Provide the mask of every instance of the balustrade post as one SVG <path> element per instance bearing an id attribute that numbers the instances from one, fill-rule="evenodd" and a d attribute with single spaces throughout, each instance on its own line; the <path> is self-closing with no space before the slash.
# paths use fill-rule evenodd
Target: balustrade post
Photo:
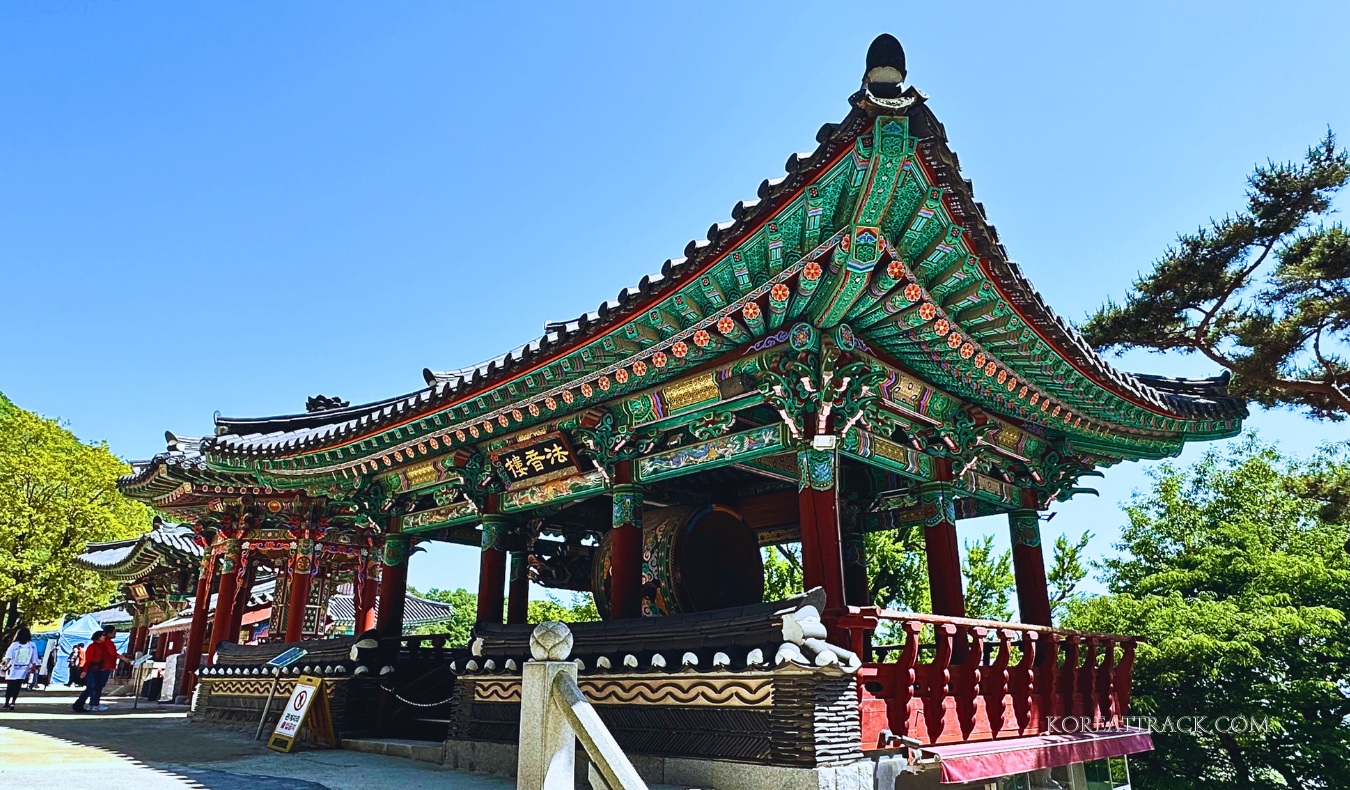
<path id="1" fill-rule="evenodd" d="M 535 628 L 530 640 L 532 660 L 525 663 L 522 670 L 517 786 L 518 790 L 570 790 L 574 785 L 576 738 L 567 719 L 553 699 L 554 681 L 560 674 L 576 681 L 577 665 L 568 659 L 574 640 L 569 629 L 562 623 L 546 622 Z"/>
<path id="2" fill-rule="evenodd" d="M 1094 725 L 1110 725 L 1113 721 L 1113 713 L 1111 706 L 1113 693 L 1115 655 L 1114 654 L 1116 643 L 1114 639 L 1106 639 L 1103 646 L 1103 654 L 1101 663 L 1097 671 L 1094 704 Z"/>
<path id="3" fill-rule="evenodd" d="M 1085 647 L 1082 665 L 1079 669 L 1076 683 L 1075 703 L 1072 713 L 1077 716 L 1090 716 L 1094 707 L 1093 702 L 1093 697 L 1095 686 L 1095 674 L 1097 670 L 1097 657 L 1098 637 L 1089 635 L 1084 639 Z"/>
<path id="4" fill-rule="evenodd" d="M 1054 713 L 1061 716 L 1073 715 L 1075 711 L 1075 699 L 1077 692 L 1081 637 L 1075 634 L 1071 634 L 1066 637 L 1065 662 L 1060 670 L 1058 687 L 1062 703 Z"/>
<path id="5" fill-rule="evenodd" d="M 1131 695 L 1132 672 L 1135 656 L 1136 644 L 1133 639 L 1128 639 L 1122 643 L 1122 659 L 1117 666 L 1114 691 L 1117 702 L 1116 707 L 1119 716 L 1124 717 L 1128 716 L 1128 707 Z"/>
<path id="6" fill-rule="evenodd" d="M 1048 727 L 1048 716 L 1056 715 L 1055 700 L 1058 689 L 1058 656 L 1058 634 L 1052 632 L 1045 635 L 1045 644 L 1043 649 L 1038 651 L 1032 676 L 1034 685 L 1032 691 L 1041 701 L 1037 712 L 1038 718 L 1036 723 L 1040 731 L 1044 732 Z"/>

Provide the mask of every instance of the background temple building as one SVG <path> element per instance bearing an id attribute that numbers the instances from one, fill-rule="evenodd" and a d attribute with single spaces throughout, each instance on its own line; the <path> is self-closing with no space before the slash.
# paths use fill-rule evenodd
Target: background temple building
<path id="1" fill-rule="evenodd" d="M 842 121 L 821 126 L 814 151 L 790 156 L 785 169 L 674 259 L 590 311 L 485 364 L 454 371 L 424 370 L 424 387 L 361 406 L 319 395 L 299 415 L 216 419 L 212 434 L 195 440 L 170 436 L 168 449 L 121 482 L 123 492 L 190 526 L 192 536 L 146 584 L 196 601 L 185 643 L 185 695 L 200 678 L 194 710 L 207 717 L 258 708 L 258 666 L 289 644 L 317 636 L 325 603 L 340 585 L 351 585 L 354 632 L 370 634 L 362 659 L 336 657 L 323 666 L 345 730 L 446 740 L 448 752 L 517 740 L 521 663 L 528 658 L 527 584 L 593 593 L 605 621 L 574 627 L 582 686 L 626 751 L 671 765 L 749 763 L 822 775 L 885 771 L 939 757 L 943 782 L 988 781 L 1035 770 L 1073 778 L 1097 760 L 1149 748 L 1148 735 L 1120 726 L 1129 698 L 1134 638 L 1056 630 L 1051 618 L 1039 526 L 1047 508 L 1084 490 L 1079 480 L 1123 461 L 1172 457 L 1188 442 L 1233 436 L 1247 412 L 1218 379 L 1176 380 L 1115 370 L 1044 302 L 1000 244 L 923 94 L 905 84 L 904 52 L 885 35 L 868 52 L 865 76 Z M 403 637 L 408 549 L 425 540 L 479 547 L 477 628 L 469 646 L 441 637 Z M 1011 536 L 1021 623 L 966 620 L 957 534 L 959 520 L 1005 513 Z M 886 612 L 872 602 L 862 536 L 885 529 L 922 533 L 932 604 L 930 613 Z M 787 602 L 763 602 L 762 547 L 800 542 L 806 593 Z M 244 599 L 262 573 L 276 579 L 269 644 L 235 648 Z M 1092 733 L 1048 737 L 1050 716 L 1085 716 Z M 884 624 L 897 644 L 872 644 Z"/>

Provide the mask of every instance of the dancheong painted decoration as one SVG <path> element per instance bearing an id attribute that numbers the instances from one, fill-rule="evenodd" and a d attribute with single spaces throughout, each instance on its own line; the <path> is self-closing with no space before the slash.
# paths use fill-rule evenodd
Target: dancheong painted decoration
<path id="1" fill-rule="evenodd" d="M 180 440 L 120 482 L 124 492 L 191 526 L 202 555 L 197 598 L 237 596 L 258 567 L 279 577 L 276 642 L 321 636 L 324 625 L 307 615 L 343 584 L 353 593 L 358 624 L 402 645 L 402 663 L 452 658 L 459 702 L 449 736 L 498 741 L 515 737 L 494 706 L 518 705 L 519 676 L 502 668 L 521 659 L 529 585 L 595 593 L 606 621 L 574 631 L 595 694 L 622 707 L 642 731 L 672 734 L 628 748 L 676 755 L 696 742 L 728 759 L 820 765 L 909 737 L 925 744 L 1037 736 L 1052 711 L 1084 711 L 1102 725 L 1118 723 L 1128 701 L 1132 637 L 1061 632 L 1050 622 L 1038 516 L 1055 502 L 1090 490 L 1087 480 L 1118 462 L 1175 456 L 1186 442 L 1232 436 L 1240 430 L 1246 405 L 1224 393 L 1224 379 L 1175 379 L 1118 372 L 1051 310 L 1003 249 L 924 94 L 906 84 L 900 43 L 885 35 L 869 50 L 866 75 L 843 120 L 820 127 L 814 150 L 789 157 L 785 170 L 660 268 L 584 315 L 548 326 L 544 335 L 474 368 L 423 371 L 424 384 L 410 393 L 359 406 L 318 395 L 300 415 L 217 419 L 210 436 Z M 465 544 L 479 550 L 477 651 L 457 660 L 459 646 L 400 637 L 408 555 L 428 540 Z M 966 621 L 956 531 L 959 520 L 1006 513 L 1013 546 L 1021 624 Z M 903 615 L 872 606 L 862 535 L 877 530 L 915 530 L 925 546 L 933 613 Z M 760 547 L 800 542 L 806 598 L 761 604 Z M 780 712 L 793 706 L 839 728 L 786 727 Z M 211 632 L 232 642 L 234 611 L 217 606 Z M 888 620 L 899 645 L 874 650 L 871 632 Z M 980 667 L 1002 667 L 998 689 L 982 685 Z M 200 651 L 207 626 L 203 613 L 186 652 Z M 740 636 L 778 630 L 771 646 Z M 734 709 L 698 700 L 738 700 Z"/>

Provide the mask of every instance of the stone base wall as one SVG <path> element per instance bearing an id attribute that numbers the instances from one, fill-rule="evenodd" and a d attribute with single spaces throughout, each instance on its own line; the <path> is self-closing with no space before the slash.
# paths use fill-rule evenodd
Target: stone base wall
<path id="1" fill-rule="evenodd" d="M 192 701 L 191 714 L 194 719 L 229 724 L 256 726 L 273 684 L 273 680 L 265 677 L 231 677 L 217 678 L 205 677 L 200 680 Z M 325 678 L 323 685 L 338 736 L 370 732 L 374 726 L 377 684 L 369 680 L 346 678 Z M 269 710 L 264 730 L 270 731 L 275 725 L 285 704 L 296 684 L 296 678 L 281 678 L 277 683 L 276 693 Z"/>
<path id="2" fill-rule="evenodd" d="M 578 684 L 627 755 L 682 756 L 740 761 L 762 765 L 817 767 L 849 762 L 861 758 L 856 686 L 851 677 L 808 671 L 755 673 L 685 673 L 581 676 Z M 519 731 L 520 680 L 518 676 L 460 676 L 451 703 L 450 741 L 516 743 Z"/>

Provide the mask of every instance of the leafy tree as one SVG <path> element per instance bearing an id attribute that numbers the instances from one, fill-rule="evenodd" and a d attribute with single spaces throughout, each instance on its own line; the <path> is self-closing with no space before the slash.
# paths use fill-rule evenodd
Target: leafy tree
<path id="1" fill-rule="evenodd" d="M 800 544 L 785 544 L 778 546 L 770 546 L 763 549 L 764 573 L 764 601 L 780 601 L 803 591 L 803 581 L 800 557 Z"/>
<path id="2" fill-rule="evenodd" d="M 41 622 L 107 605 L 116 586 L 91 571 L 78 568 L 72 562 L 88 543 L 121 539 L 146 531 L 150 524 L 150 511 L 144 506 L 121 496 L 116 487 L 116 479 L 131 469 L 111 454 L 105 444 L 85 445 L 57 422 L 20 409 L 0 395 L 0 641 L 8 641 L 20 624 Z"/>
<path id="3" fill-rule="evenodd" d="M 992 535 L 986 535 L 974 543 L 966 542 L 966 557 L 963 563 L 963 573 L 966 577 L 965 598 L 967 616 L 972 618 L 1008 621 L 1013 616 L 1010 603 L 1015 586 L 1015 579 L 1012 571 L 1010 551 L 994 556 Z"/>
<path id="4" fill-rule="evenodd" d="M 447 590 L 433 588 L 423 593 L 410 588 L 408 593 L 432 600 L 449 604 L 453 607 L 451 618 L 419 627 L 412 632 L 418 634 L 447 634 L 447 645 L 464 645 L 468 643 L 476 618 L 476 595 L 463 589 Z M 529 623 L 538 623 L 550 620 L 561 622 L 586 622 L 600 619 L 591 595 L 585 594 L 572 604 L 566 604 L 553 595 L 529 601 L 527 616 Z"/>
<path id="5" fill-rule="evenodd" d="M 1275 449 L 1252 438 L 1222 454 L 1213 450 L 1190 470 L 1164 465 L 1154 475 L 1153 489 L 1130 502 L 1118 557 L 1103 562 L 1109 595 L 1072 602 L 1066 626 L 1085 630 L 1141 635 L 1134 672 L 1132 715 L 1177 716 L 1203 714 L 1216 726 L 1220 717 L 1270 718 L 1271 731 L 1189 733 L 1157 732 L 1154 750 L 1137 756 L 1136 782 L 1142 788 L 1344 787 L 1350 754 L 1350 640 L 1345 613 L 1350 601 L 1350 558 L 1343 548 L 1350 529 L 1338 509 L 1321 494 L 1328 482 L 1350 475 L 1350 456 L 1345 445 L 1327 449 L 1309 463 L 1284 459 Z"/>
<path id="6" fill-rule="evenodd" d="M 1350 237 L 1343 225 L 1322 222 L 1331 211 L 1331 198 L 1350 178 L 1350 160 L 1330 132 L 1299 162 L 1262 164 L 1249 176 L 1245 209 L 1180 237 L 1147 274 L 1139 278 L 1123 304 L 1108 303 L 1081 327 L 1088 341 L 1100 349 L 1142 348 L 1160 352 L 1200 353 L 1232 373 L 1231 391 L 1266 406 L 1304 407 L 1316 417 L 1340 421 L 1350 415 L 1350 363 L 1342 353 L 1350 336 Z"/>
<path id="7" fill-rule="evenodd" d="M 1088 576 L 1088 567 L 1084 560 L 1085 549 L 1093 536 L 1091 532 L 1084 532 L 1075 542 L 1070 543 L 1067 535 L 1062 534 L 1057 537 L 1053 550 L 1051 566 L 1047 571 L 1047 581 L 1049 588 L 1053 619 L 1057 622 L 1063 619 L 1072 603 L 1083 599 L 1083 593 L 1076 592 L 1078 585 Z"/>
<path id="8" fill-rule="evenodd" d="M 451 605 L 452 609 L 451 615 L 449 619 L 423 625 L 411 630 L 412 634 L 447 634 L 447 645 L 466 645 L 469 641 L 471 632 L 476 619 L 476 595 L 463 589 L 447 590 L 433 588 L 421 593 L 416 588 L 408 587 L 408 594 Z"/>

